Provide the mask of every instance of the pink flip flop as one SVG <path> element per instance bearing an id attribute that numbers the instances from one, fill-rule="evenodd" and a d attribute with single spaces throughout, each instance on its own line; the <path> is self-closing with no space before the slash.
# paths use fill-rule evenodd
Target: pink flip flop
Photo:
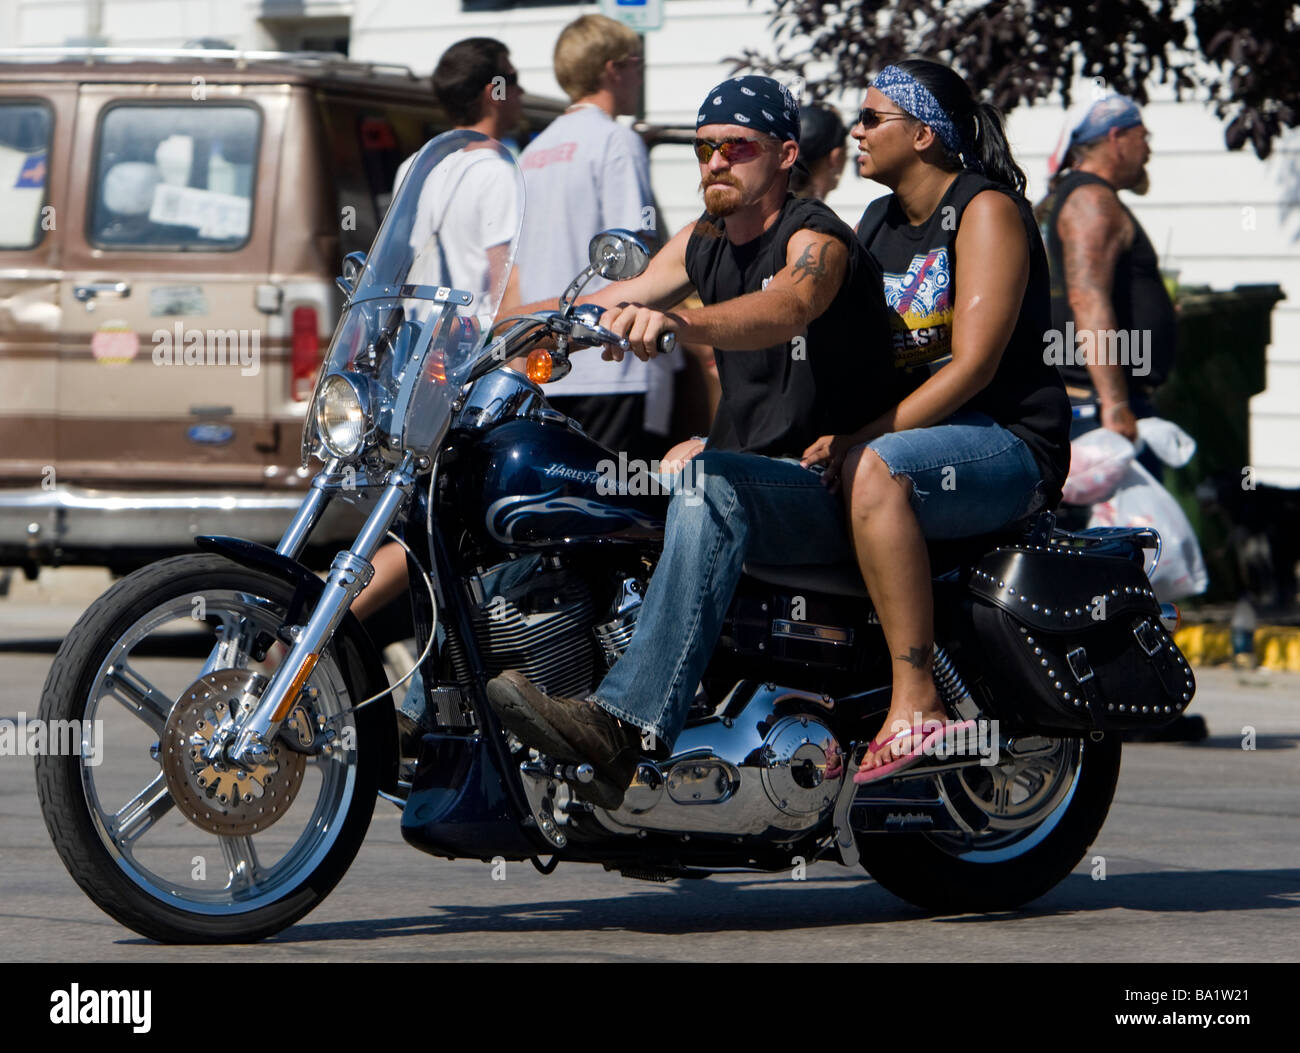
<path id="1" fill-rule="evenodd" d="M 859 785 L 874 782 L 915 766 L 941 739 L 946 743 L 952 737 L 975 726 L 974 719 L 958 722 L 935 722 L 907 728 L 881 741 L 874 739 L 868 747 L 868 754 L 881 752 L 903 736 L 919 737 L 920 743 L 910 751 L 889 762 L 867 770 L 859 770 L 853 777 L 854 783 Z"/>

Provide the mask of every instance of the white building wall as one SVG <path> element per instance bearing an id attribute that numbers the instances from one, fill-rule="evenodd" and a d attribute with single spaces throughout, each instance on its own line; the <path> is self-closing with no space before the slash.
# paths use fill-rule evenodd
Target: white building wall
<path id="1" fill-rule="evenodd" d="M 1152 133 L 1151 192 L 1146 198 L 1124 195 L 1165 261 L 1181 268 L 1183 283 L 1226 288 L 1245 283 L 1277 283 L 1288 297 L 1274 309 L 1266 391 L 1252 401 L 1252 460 L 1260 481 L 1300 487 L 1300 132 L 1281 139 L 1269 160 L 1261 163 L 1249 150 L 1232 153 L 1223 146 L 1223 126 L 1202 103 L 1177 103 L 1155 88 L 1144 118 Z M 351 17 L 351 53 L 354 58 L 405 63 L 421 75 L 429 74 L 444 47 L 468 35 L 492 35 L 506 42 L 528 91 L 561 95 L 551 70 L 551 54 L 559 28 L 578 15 L 598 10 L 594 3 L 466 13 L 452 0 L 102 0 L 102 31 L 112 45 L 175 46 L 195 36 L 217 36 L 251 49 L 268 46 L 272 38 L 259 17 L 298 14 Z M 647 119 L 657 123 L 692 123 L 699 99 L 731 70 L 722 58 L 770 45 L 767 8 L 761 0 L 665 0 L 665 28 L 647 35 Z M 9 28 L 15 45 L 57 44 L 85 31 L 84 0 L 0 0 L 0 27 Z M 1017 156 L 1029 176 L 1031 201 L 1043 193 L 1046 163 L 1065 116 L 1059 104 L 1019 108 L 1009 119 L 1009 134 Z M 699 212 L 697 168 L 686 148 L 664 146 L 652 152 L 652 176 L 668 230 L 677 230 Z M 882 189 L 857 177 L 851 165 L 829 203 L 851 224 Z M 856 98 L 841 100 L 846 115 L 861 102 Z"/>
<path id="2" fill-rule="evenodd" d="M 1282 139 L 1268 161 L 1261 162 L 1249 151 L 1229 152 L 1223 144 L 1223 125 L 1202 103 L 1178 102 L 1156 89 L 1143 117 L 1152 134 L 1151 191 L 1145 198 L 1124 194 L 1165 262 L 1180 268 L 1183 283 L 1225 288 L 1248 283 L 1278 283 L 1289 297 L 1273 310 L 1273 341 L 1268 353 L 1267 390 L 1252 401 L 1252 460 L 1259 481 L 1300 487 L 1300 132 Z M 356 0 L 352 35 L 354 56 L 405 62 L 421 73 L 430 71 L 440 50 L 465 35 L 489 34 L 505 41 L 528 89 L 559 94 L 549 65 L 555 38 L 563 24 L 597 6 L 584 4 L 477 14 L 461 13 L 459 0 L 430 0 L 420 5 L 392 5 L 379 0 Z M 740 0 L 665 0 L 665 27 L 647 35 L 647 120 L 658 123 L 693 123 L 699 99 L 731 69 L 721 58 L 771 44 L 765 6 Z M 1008 131 L 1017 156 L 1029 177 L 1029 197 L 1035 201 L 1044 193 L 1047 162 L 1066 116 L 1060 104 L 1018 108 L 1009 118 Z M 697 169 L 687 150 L 661 146 L 652 155 L 654 185 L 669 229 L 675 230 L 698 214 Z M 858 178 L 851 164 L 829 203 L 851 224 L 883 188 Z M 841 109 L 851 113 L 861 100 L 841 99 Z"/>
<path id="3" fill-rule="evenodd" d="M 1152 135 L 1151 192 L 1145 197 L 1123 194 L 1166 264 L 1180 267 L 1183 283 L 1225 288 L 1248 283 L 1278 283 L 1288 297 L 1273 310 L 1273 342 L 1268 351 L 1267 390 L 1252 401 L 1252 460 L 1259 482 L 1300 487 L 1300 132 L 1280 140 L 1269 160 L 1262 162 L 1250 151 L 1229 152 L 1223 144 L 1223 124 L 1201 103 L 1175 101 L 1157 86 L 1143 116 Z M 560 94 L 549 66 L 558 30 L 577 15 L 598 9 L 591 3 L 477 14 L 461 13 L 459 0 L 430 0 L 420 5 L 397 5 L 378 0 L 356 0 L 352 38 L 355 57 L 396 60 L 428 73 L 443 48 L 466 35 L 491 34 L 506 42 L 529 90 Z M 658 123 L 693 123 L 699 99 L 731 69 L 721 59 L 746 49 L 771 46 L 766 6 L 744 0 L 665 0 L 665 27 L 647 35 L 647 120 Z M 1018 108 L 1008 120 L 1014 152 L 1029 176 L 1029 198 L 1036 201 L 1045 191 L 1046 164 L 1065 120 L 1060 104 Z M 663 146 L 652 153 L 652 179 L 670 231 L 692 220 L 699 210 L 697 167 L 687 150 Z M 829 203 L 851 224 L 884 188 L 857 177 L 851 163 Z M 861 103 L 858 98 L 839 100 L 846 115 Z"/>

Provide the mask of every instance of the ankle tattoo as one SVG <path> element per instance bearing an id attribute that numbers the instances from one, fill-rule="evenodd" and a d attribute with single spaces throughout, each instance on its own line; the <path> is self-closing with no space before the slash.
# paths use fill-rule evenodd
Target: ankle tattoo
<path id="1" fill-rule="evenodd" d="M 933 644 L 927 644 L 921 647 L 914 646 L 909 649 L 909 653 L 895 656 L 896 660 L 904 661 L 918 669 L 923 669 L 930 663 L 933 651 Z"/>

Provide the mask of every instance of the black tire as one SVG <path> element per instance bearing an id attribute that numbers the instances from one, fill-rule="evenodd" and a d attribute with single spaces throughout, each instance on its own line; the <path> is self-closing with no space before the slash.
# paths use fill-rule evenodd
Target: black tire
<path id="1" fill-rule="evenodd" d="M 285 929 L 317 906 L 344 875 L 361 845 L 373 813 L 383 753 L 380 721 L 386 716 L 378 702 L 339 720 L 355 732 L 355 745 L 334 768 L 320 761 L 321 796 L 312 817 L 325 819 L 303 834 L 320 842 L 298 849 L 297 841 L 284 860 L 269 867 L 264 889 L 253 879 L 223 907 L 218 900 L 224 889 L 163 897 L 163 885 L 135 859 L 136 841 L 122 853 L 102 811 L 97 813 L 98 787 L 90 795 L 91 768 L 79 754 L 36 758 L 37 791 L 46 825 L 63 863 L 79 886 L 106 913 L 143 936 L 166 943 L 224 943 L 256 941 Z M 216 555 L 188 555 L 161 561 L 123 578 L 98 599 L 76 623 L 57 653 L 42 694 L 40 714 L 44 720 L 82 720 L 111 695 L 97 691 L 102 670 L 115 649 L 151 617 L 197 595 L 218 597 L 228 592 L 247 599 L 269 618 L 286 610 L 294 590 L 288 583 Z M 338 697 L 337 685 L 345 684 L 349 706 L 372 694 L 356 654 L 338 656 L 353 645 L 338 635 L 322 657 L 308 684 L 324 683 Z M 201 830 L 163 802 L 169 836 L 213 838 L 223 855 L 232 841 Z M 257 849 L 251 849 L 251 875 L 261 871 Z M 138 752 L 121 751 L 131 764 L 142 764 Z M 147 728 L 135 729 L 147 737 L 158 729 L 146 719 Z M 110 705 L 107 717 L 120 720 L 120 711 Z M 146 833 L 162 821 L 151 818 Z"/>
<path id="2" fill-rule="evenodd" d="M 967 838 L 955 835 L 922 833 L 896 835 L 866 834 L 858 836 L 860 860 L 873 879 L 896 896 L 929 911 L 943 914 L 1012 911 L 1049 891 L 1069 875 L 1088 850 L 1104 823 L 1115 789 L 1120 766 L 1121 742 L 1119 735 L 1108 734 L 1102 740 L 1061 740 L 1080 749 L 1077 772 L 1065 799 L 1049 809 L 1040 822 L 1016 832 L 997 831 Z M 948 776 L 948 790 L 952 790 L 952 776 Z"/>

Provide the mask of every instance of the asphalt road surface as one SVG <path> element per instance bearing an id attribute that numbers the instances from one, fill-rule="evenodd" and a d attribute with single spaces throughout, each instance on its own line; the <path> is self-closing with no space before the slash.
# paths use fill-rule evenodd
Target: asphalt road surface
<path id="1" fill-rule="evenodd" d="M 281 935 L 240 952 L 243 960 L 290 961 L 434 960 L 597 961 L 1094 961 L 1173 962 L 1296 961 L 1300 950 L 1300 787 L 1300 677 L 1201 669 L 1194 711 L 1208 721 L 1210 738 L 1198 743 L 1127 744 L 1115 803 L 1097 841 L 1070 878 L 1014 915 L 928 917 L 875 885 L 863 871 L 825 862 L 810 866 L 803 881 L 782 875 L 734 875 L 656 885 L 630 880 L 589 865 L 564 864 L 545 877 L 526 863 L 509 863 L 500 881 L 487 863 L 437 860 L 409 848 L 400 836 L 398 810 L 380 800 L 366 842 L 347 876 L 318 909 Z M 31 758 L 0 755 L 0 946 L 9 961 L 229 961 L 221 949 L 160 946 L 135 935 L 99 911 L 64 871 L 37 808 Z M 0 601 L 0 717 L 33 716 L 54 649 L 84 602 L 26 602 L 19 594 Z M 1255 749 L 1242 749 L 1251 727 Z"/>

